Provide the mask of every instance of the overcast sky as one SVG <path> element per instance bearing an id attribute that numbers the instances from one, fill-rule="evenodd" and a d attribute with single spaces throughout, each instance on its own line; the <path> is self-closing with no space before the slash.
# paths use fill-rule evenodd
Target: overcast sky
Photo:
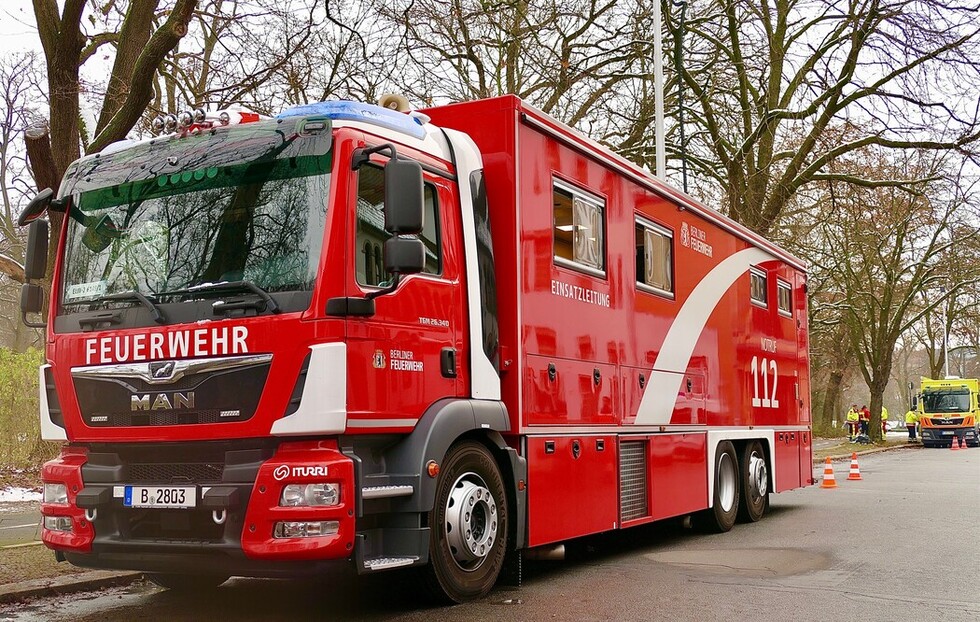
<path id="1" fill-rule="evenodd" d="M 40 52 L 40 44 L 37 37 L 32 4 L 30 0 L 3 0 L 0 6 L 0 48 L 3 52 L 18 51 L 34 49 Z"/>

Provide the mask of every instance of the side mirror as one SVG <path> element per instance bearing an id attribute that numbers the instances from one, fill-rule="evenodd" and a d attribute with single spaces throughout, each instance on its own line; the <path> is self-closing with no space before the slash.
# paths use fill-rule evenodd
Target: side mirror
<path id="1" fill-rule="evenodd" d="M 42 322 L 33 322 L 28 319 L 27 315 L 32 313 L 37 314 L 42 312 L 43 306 L 43 289 L 40 285 L 29 283 L 23 283 L 21 290 L 21 295 L 20 304 L 22 312 L 22 320 L 25 325 L 32 328 L 42 328 L 46 327 L 46 323 Z"/>
<path id="2" fill-rule="evenodd" d="M 20 215 L 17 222 L 18 226 L 22 226 L 26 224 L 34 221 L 41 216 L 51 202 L 55 192 L 50 188 L 46 188 L 38 193 L 29 203 L 28 205 Z"/>
<path id="3" fill-rule="evenodd" d="M 424 207 L 422 169 L 420 163 L 409 160 L 402 160 L 392 157 L 384 167 L 385 181 L 385 230 L 392 235 L 417 234 L 421 232 L 423 227 Z"/>
<path id="4" fill-rule="evenodd" d="M 22 312 L 26 313 L 41 313 L 43 306 L 43 289 L 40 285 L 34 284 L 26 283 L 22 285 L 20 304 Z"/>
<path id="5" fill-rule="evenodd" d="M 384 267 L 387 272 L 398 275 L 413 274 L 421 272 L 425 265 L 425 250 L 422 241 L 413 237 L 391 237 L 384 244 Z"/>
<path id="6" fill-rule="evenodd" d="M 25 260 L 25 277 L 28 281 L 44 278 L 47 266 L 49 226 L 47 220 L 35 220 L 30 223 L 29 229 Z"/>

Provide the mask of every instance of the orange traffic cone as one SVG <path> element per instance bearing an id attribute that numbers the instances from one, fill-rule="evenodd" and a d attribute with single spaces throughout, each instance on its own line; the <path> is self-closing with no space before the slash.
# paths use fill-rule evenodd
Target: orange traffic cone
<path id="1" fill-rule="evenodd" d="M 861 480 L 863 479 L 860 473 L 857 458 L 856 451 L 852 456 L 849 475 L 847 479 L 850 480 Z"/>
<path id="2" fill-rule="evenodd" d="M 836 488 L 837 486 L 830 457 L 828 456 L 825 462 L 824 476 L 821 484 L 821 488 Z"/>
<path id="3" fill-rule="evenodd" d="M 960 449 L 958 445 L 958 440 L 956 436 L 953 436 L 951 440 L 951 450 L 958 450 Z"/>

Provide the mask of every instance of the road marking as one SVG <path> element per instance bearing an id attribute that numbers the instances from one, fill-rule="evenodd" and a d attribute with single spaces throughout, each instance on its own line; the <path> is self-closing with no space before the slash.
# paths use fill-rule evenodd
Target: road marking
<path id="1" fill-rule="evenodd" d="M 40 545 L 44 544 L 40 541 L 32 541 L 32 542 L 10 545 L 0 546 L 0 550 L 9 549 L 21 548 Z"/>
<path id="2" fill-rule="evenodd" d="M 35 522 L 35 523 L 19 525 L 0 527 L 0 530 L 18 529 L 22 528 L 31 527 L 35 527 L 39 525 L 39 522 Z"/>

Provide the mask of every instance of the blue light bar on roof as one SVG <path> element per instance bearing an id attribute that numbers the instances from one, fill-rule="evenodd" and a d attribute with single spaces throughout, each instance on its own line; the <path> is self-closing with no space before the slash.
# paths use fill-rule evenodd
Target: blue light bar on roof
<path id="1" fill-rule="evenodd" d="M 365 122 L 407 134 L 418 139 L 423 139 L 426 133 L 420 121 L 406 114 L 374 105 L 345 101 L 328 101 L 313 104 L 297 106 L 288 109 L 279 114 L 277 118 L 312 115 L 319 115 L 326 116 L 334 120 L 344 120 Z"/>

